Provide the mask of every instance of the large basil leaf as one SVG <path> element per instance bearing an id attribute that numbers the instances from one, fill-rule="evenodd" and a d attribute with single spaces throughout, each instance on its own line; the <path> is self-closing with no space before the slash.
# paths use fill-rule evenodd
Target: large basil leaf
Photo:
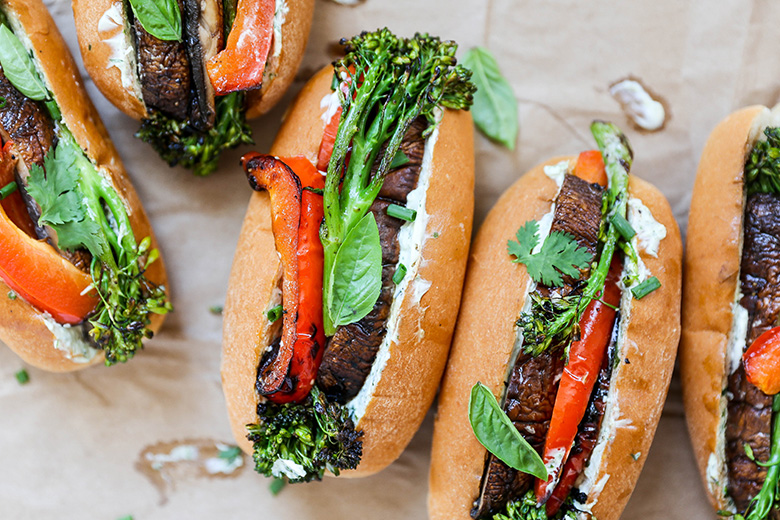
<path id="1" fill-rule="evenodd" d="M 0 63 L 7 78 L 19 91 L 27 97 L 34 100 L 43 100 L 49 97 L 48 91 L 41 78 L 30 55 L 19 40 L 6 25 L 0 25 Z"/>
<path id="2" fill-rule="evenodd" d="M 346 325 L 358 321 L 370 312 L 381 291 L 382 257 L 380 239 L 376 221 L 372 213 L 368 212 L 346 236 L 335 257 L 331 278 L 332 286 L 326 289 L 328 296 L 328 309 L 333 326 Z"/>
<path id="3" fill-rule="evenodd" d="M 170 41 L 172 40 L 181 41 L 182 29 L 182 17 L 177 0 L 130 0 L 134 15 L 141 23 L 144 29 L 152 35 L 161 40 Z"/>
<path id="4" fill-rule="evenodd" d="M 539 455 L 521 435 L 500 407 L 492 392 L 483 384 L 479 382 L 472 387 L 469 405 L 469 420 L 476 437 L 487 450 L 512 468 L 534 476 L 546 481 L 548 477 L 548 473 Z"/>
<path id="5" fill-rule="evenodd" d="M 509 83 L 502 75 L 495 59 L 489 51 L 479 46 L 468 51 L 461 62 L 473 72 L 472 80 L 477 87 L 471 112 L 476 126 L 488 137 L 502 144 L 511 150 L 514 149 L 519 127 L 517 101 Z"/>

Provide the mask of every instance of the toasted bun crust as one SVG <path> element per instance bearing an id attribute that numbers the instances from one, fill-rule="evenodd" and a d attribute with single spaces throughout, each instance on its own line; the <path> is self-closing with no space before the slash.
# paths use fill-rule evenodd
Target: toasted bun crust
<path id="1" fill-rule="evenodd" d="M 486 451 L 473 435 L 468 417 L 468 405 L 471 388 L 478 380 L 489 387 L 497 397 L 501 395 L 515 337 L 515 321 L 521 313 L 529 280 L 525 267 L 508 261 L 506 242 L 525 221 L 540 218 L 549 211 L 557 190 L 556 184 L 543 173 L 544 166 L 575 158 L 555 158 L 534 168 L 508 189 L 488 215 L 474 242 L 453 346 L 440 393 L 438 413 L 435 422 L 430 476 L 429 515 L 431 519 L 468 520 L 474 500 L 478 497 Z M 681 242 L 678 228 L 665 198 L 650 184 L 632 176 L 629 188 L 631 195 L 642 200 L 656 219 L 667 228 L 667 237 L 661 241 L 658 259 L 639 252 L 645 264 L 662 283 L 662 288 L 634 303 L 621 355 L 630 358 L 631 364 L 623 364 L 613 379 L 612 395 L 617 392 L 621 423 L 629 426 L 617 428 L 601 459 L 595 482 L 610 474 L 602 491 L 588 498 L 594 515 L 601 520 L 618 519 L 630 496 L 650 445 L 661 411 L 671 376 L 679 334 L 679 312 L 681 269 Z M 641 453 L 637 462 L 630 455 Z"/>
<path id="2" fill-rule="evenodd" d="M 41 0 L 1 0 L 0 4 L 3 10 L 18 19 L 35 50 L 35 56 L 45 81 L 61 110 L 63 121 L 87 155 L 111 181 L 126 204 L 132 227 L 137 240 L 151 235 L 153 247 L 159 247 L 140 201 L 128 178 L 117 152 L 96 110 L 89 99 L 74 61 L 62 37 Z M 20 298 L 11 300 L 3 296 L 10 290 L 0 279 L 0 317 L 0 339 L 28 363 L 41 369 L 57 372 L 77 370 L 101 361 L 103 356 L 98 356 L 89 363 L 76 363 L 66 357 L 64 352 L 53 348 L 54 338 L 43 322 L 41 313 Z M 148 268 L 147 277 L 156 284 L 165 285 L 167 280 L 164 264 L 161 257 Z M 164 316 L 153 314 L 151 328 L 156 331 L 161 326 Z"/>
<path id="3" fill-rule="evenodd" d="M 460 300 L 461 288 L 468 252 L 473 210 L 473 133 L 470 115 L 465 112 L 445 111 L 434 151 L 430 186 L 427 193 L 426 211 L 430 216 L 422 254 L 424 259 L 417 276 L 432 283 L 418 305 L 406 298 L 401 307 L 398 340 L 391 345 L 391 356 L 364 415 L 356 427 L 364 431 L 362 460 L 357 470 L 345 472 L 342 476 L 365 476 L 379 471 L 397 458 L 416 432 L 433 399 L 445 364 Z M 223 386 L 235 439 L 245 452 L 251 453 L 252 447 L 246 436 L 246 424 L 256 422 L 258 397 L 254 390 L 260 356 L 268 340 L 268 322 L 263 312 L 278 281 L 279 263 L 271 231 L 269 200 L 266 193 L 254 193 L 251 199 L 235 256 L 225 308 L 222 371 Z M 272 148 L 272 153 L 280 156 L 302 154 L 315 161 L 324 126 L 321 116 L 320 100 L 330 92 L 332 69 L 328 67 L 318 73 L 303 89 L 290 112 Z"/>
<path id="4" fill-rule="evenodd" d="M 681 347 L 681 370 L 686 417 L 698 466 L 711 503 L 715 509 L 726 509 L 724 493 L 712 494 L 707 480 L 707 466 L 710 455 L 716 451 L 716 435 L 720 419 L 720 400 L 727 369 L 726 354 L 728 338 L 733 320 L 733 308 L 739 277 L 743 222 L 743 167 L 750 145 L 750 135 L 755 119 L 769 110 L 764 107 L 752 106 L 735 112 L 722 121 L 712 132 L 703 150 L 694 186 L 689 216 L 685 263 L 686 282 L 683 298 L 683 329 Z"/>
<path id="5" fill-rule="evenodd" d="M 133 90 L 123 86 L 120 69 L 111 64 L 113 49 L 104 39 L 115 34 L 116 30 L 101 33 L 99 23 L 104 14 L 115 4 L 120 3 L 116 0 L 72 0 L 72 4 L 80 49 L 86 70 L 102 93 L 121 111 L 137 120 L 146 117 L 147 113 L 143 102 Z M 304 53 L 312 21 L 315 0 L 288 0 L 287 4 L 289 9 L 282 27 L 282 50 L 275 67 L 276 76 L 267 87 L 249 93 L 247 100 L 247 117 L 251 119 L 266 113 L 279 101 L 293 80 Z"/>

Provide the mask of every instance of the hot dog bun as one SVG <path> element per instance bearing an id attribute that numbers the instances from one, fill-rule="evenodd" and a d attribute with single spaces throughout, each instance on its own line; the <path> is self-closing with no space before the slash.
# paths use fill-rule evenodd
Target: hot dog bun
<path id="1" fill-rule="evenodd" d="M 123 12 L 113 6 L 122 5 L 114 0 L 71 0 L 80 48 L 85 68 L 101 92 L 121 111 L 137 120 L 148 117 L 139 89 L 134 88 L 128 77 L 123 80 L 121 69 L 114 63 L 117 58 L 115 49 L 106 41 L 118 34 L 118 26 L 110 20 L 118 17 L 106 15 L 112 8 L 124 19 Z M 305 49 L 313 16 L 314 0 L 287 0 L 288 10 L 282 28 L 282 46 L 280 56 L 275 59 L 274 70 L 276 77 L 261 89 L 249 93 L 246 107 L 248 119 L 255 118 L 267 112 L 277 103 L 294 79 Z"/>
<path id="2" fill-rule="evenodd" d="M 681 347 L 681 369 L 684 402 L 688 427 L 701 476 L 713 507 L 719 510 L 727 509 L 724 490 L 726 483 L 722 481 L 714 491 L 709 484 L 707 469 L 710 458 L 716 451 L 717 433 L 721 417 L 721 396 L 727 376 L 727 342 L 733 319 L 733 309 L 739 277 L 744 215 L 744 163 L 754 141 L 757 120 L 769 116 L 769 110 L 761 106 L 751 106 L 735 112 L 722 121 L 712 132 L 703 150 L 694 186 L 689 216 L 685 263 L 686 282 L 683 297 L 683 329 Z M 722 460 L 726 453 L 714 455 Z"/>
<path id="3" fill-rule="evenodd" d="M 430 288 L 417 302 L 405 296 L 400 312 L 401 318 L 397 340 L 391 345 L 391 355 L 368 407 L 356 428 L 364 431 L 362 460 L 357 470 L 341 473 L 346 477 L 365 476 L 379 471 L 398 457 L 420 425 L 434 397 L 446 360 L 461 294 L 461 285 L 469 248 L 473 209 L 473 133 L 470 115 L 466 112 L 445 111 L 434 150 L 430 186 L 427 192 L 426 212 L 430 215 L 422 253 L 424 260 L 416 278 L 430 282 Z M 249 204 L 233 265 L 225 309 L 222 366 L 223 387 L 234 435 L 238 444 L 249 455 L 253 446 L 246 438 L 246 425 L 257 422 L 256 410 L 259 398 L 254 389 L 260 356 L 268 341 L 269 324 L 264 313 L 278 279 L 280 267 L 271 229 L 269 199 L 266 193 L 254 193 Z M 302 90 L 290 111 L 272 148 L 272 153 L 279 156 L 304 154 L 315 162 L 324 127 L 320 102 L 330 91 L 332 68 L 328 67 L 318 73 Z"/>
<path id="4" fill-rule="evenodd" d="M 429 517 L 435 520 L 468 520 L 473 503 L 478 496 L 487 451 L 474 436 L 468 418 L 469 398 L 472 386 L 480 380 L 500 399 L 516 333 L 515 321 L 521 313 L 529 280 L 525 267 L 509 261 L 505 245 L 525 221 L 540 218 L 549 211 L 557 190 L 556 184 L 544 174 L 543 168 L 575 157 L 555 158 L 535 167 L 511 186 L 488 215 L 474 242 L 453 346 L 440 393 L 437 417 L 435 422 L 430 476 Z M 606 480 L 602 491 L 592 491 L 587 499 L 594 516 L 600 520 L 617 519 L 628 501 L 643 464 L 659 419 L 671 376 L 680 332 L 679 319 L 681 267 L 681 242 L 678 228 L 665 198 L 650 184 L 632 176 L 629 187 L 630 196 L 641 199 L 658 221 L 666 227 L 667 235 L 660 243 L 657 259 L 640 250 L 641 258 L 649 270 L 661 281 L 662 287 L 639 301 L 634 300 L 625 340 L 619 347 L 621 358 L 630 357 L 630 364 L 621 363 L 613 377 L 609 395 L 617 395 L 620 424 L 602 455 L 594 481 Z"/>
<path id="5" fill-rule="evenodd" d="M 0 7 L 13 18 L 18 21 L 35 52 L 35 57 L 45 82 L 58 104 L 65 124 L 87 155 L 110 180 L 125 203 L 134 233 L 138 241 L 147 236 L 152 236 L 152 247 L 159 247 L 140 201 L 128 178 L 118 154 L 96 110 L 89 99 L 72 56 L 46 8 L 40 0 L 1 0 Z M 77 370 L 102 361 L 102 355 L 97 356 L 88 363 L 77 363 L 67 357 L 64 351 L 55 349 L 53 345 L 54 337 L 45 324 L 41 313 L 19 297 L 13 301 L 5 296 L 10 290 L 0 279 L 0 339 L 31 365 L 48 371 L 61 372 Z M 158 285 L 167 285 L 164 263 L 161 258 L 151 264 L 146 273 L 147 278 Z M 153 314 L 150 328 L 155 331 L 161 326 L 164 316 Z"/>

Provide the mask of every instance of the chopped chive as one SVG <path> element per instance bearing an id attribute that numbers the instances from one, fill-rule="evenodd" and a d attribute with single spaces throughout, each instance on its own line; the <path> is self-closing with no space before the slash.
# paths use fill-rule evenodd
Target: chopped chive
<path id="1" fill-rule="evenodd" d="M 123 517 L 122 517 L 117 520 L 134 520 L 133 516 L 132 515 L 128 515 Z"/>
<path id="2" fill-rule="evenodd" d="M 4 199 L 13 193 L 17 190 L 17 182 L 13 181 L 0 188 L 0 200 Z"/>
<path id="3" fill-rule="evenodd" d="M 50 113 L 52 119 L 58 122 L 61 118 L 61 112 L 56 102 L 52 99 L 46 101 L 45 104 Z"/>
<path id="4" fill-rule="evenodd" d="M 399 264 L 398 268 L 394 274 L 392 279 L 393 281 L 396 285 L 400 283 L 404 278 L 407 272 L 407 267 L 403 264 Z"/>
<path id="5" fill-rule="evenodd" d="M 12 300 L 16 300 L 17 299 L 17 295 L 14 290 L 10 290 L 7 294 L 8 299 Z"/>
<path id="6" fill-rule="evenodd" d="M 285 486 L 287 482 L 284 478 L 274 478 L 268 487 L 270 491 L 273 496 L 277 496 Z"/>
<path id="7" fill-rule="evenodd" d="M 437 232 L 435 232 L 434 231 L 433 236 L 434 239 L 439 237 L 441 235 Z"/>
<path id="8" fill-rule="evenodd" d="M 627 241 L 631 240 L 636 234 L 636 232 L 627 220 L 620 213 L 614 213 L 610 219 L 610 221 L 616 228 L 622 237 Z"/>
<path id="9" fill-rule="evenodd" d="M 29 376 L 28 372 L 24 369 L 22 369 L 15 373 L 15 375 L 16 379 L 19 384 L 23 385 L 29 382 Z"/>
<path id="10" fill-rule="evenodd" d="M 631 458 L 632 457 L 634 461 L 638 461 L 641 455 L 640 451 L 635 453 L 631 454 Z"/>
<path id="11" fill-rule="evenodd" d="M 278 321 L 281 317 L 283 313 L 283 306 L 280 304 L 269 310 L 266 314 L 268 320 L 272 323 Z"/>
<path id="12" fill-rule="evenodd" d="M 209 307 L 209 312 L 216 315 L 220 315 L 222 314 L 224 309 L 223 305 L 213 305 Z"/>
<path id="13" fill-rule="evenodd" d="M 661 282 L 654 276 L 641 283 L 637 286 L 631 289 L 633 295 L 635 299 L 640 299 L 646 296 L 661 287 Z"/>
<path id="14" fill-rule="evenodd" d="M 404 166 L 410 162 L 409 156 L 406 156 L 403 150 L 399 149 L 390 165 L 390 171 L 400 167 Z"/>
<path id="15" fill-rule="evenodd" d="M 392 217 L 407 221 L 413 221 L 416 219 L 417 213 L 416 211 L 399 205 L 394 204 L 390 204 L 387 208 L 387 214 Z"/>

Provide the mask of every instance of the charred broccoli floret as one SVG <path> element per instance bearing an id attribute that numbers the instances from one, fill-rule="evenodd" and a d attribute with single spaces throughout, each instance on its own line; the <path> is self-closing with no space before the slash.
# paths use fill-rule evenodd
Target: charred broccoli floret
<path id="1" fill-rule="evenodd" d="M 254 457 L 256 471 L 264 475 L 278 477 L 284 475 L 293 483 L 321 480 L 326 469 L 336 475 L 340 470 L 356 468 L 362 456 L 362 431 L 357 431 L 347 409 L 337 403 L 331 403 L 315 385 L 306 400 L 301 403 L 278 404 L 265 402 L 258 405 L 259 423 L 248 425 L 248 439 L 254 443 Z"/>
<path id="2" fill-rule="evenodd" d="M 576 512 L 571 506 L 570 499 L 565 503 L 561 510 L 552 517 L 548 517 L 545 506 L 538 506 L 535 494 L 533 490 L 529 490 L 523 498 L 509 502 L 505 514 L 497 514 L 493 516 L 493 520 L 577 520 Z"/>

